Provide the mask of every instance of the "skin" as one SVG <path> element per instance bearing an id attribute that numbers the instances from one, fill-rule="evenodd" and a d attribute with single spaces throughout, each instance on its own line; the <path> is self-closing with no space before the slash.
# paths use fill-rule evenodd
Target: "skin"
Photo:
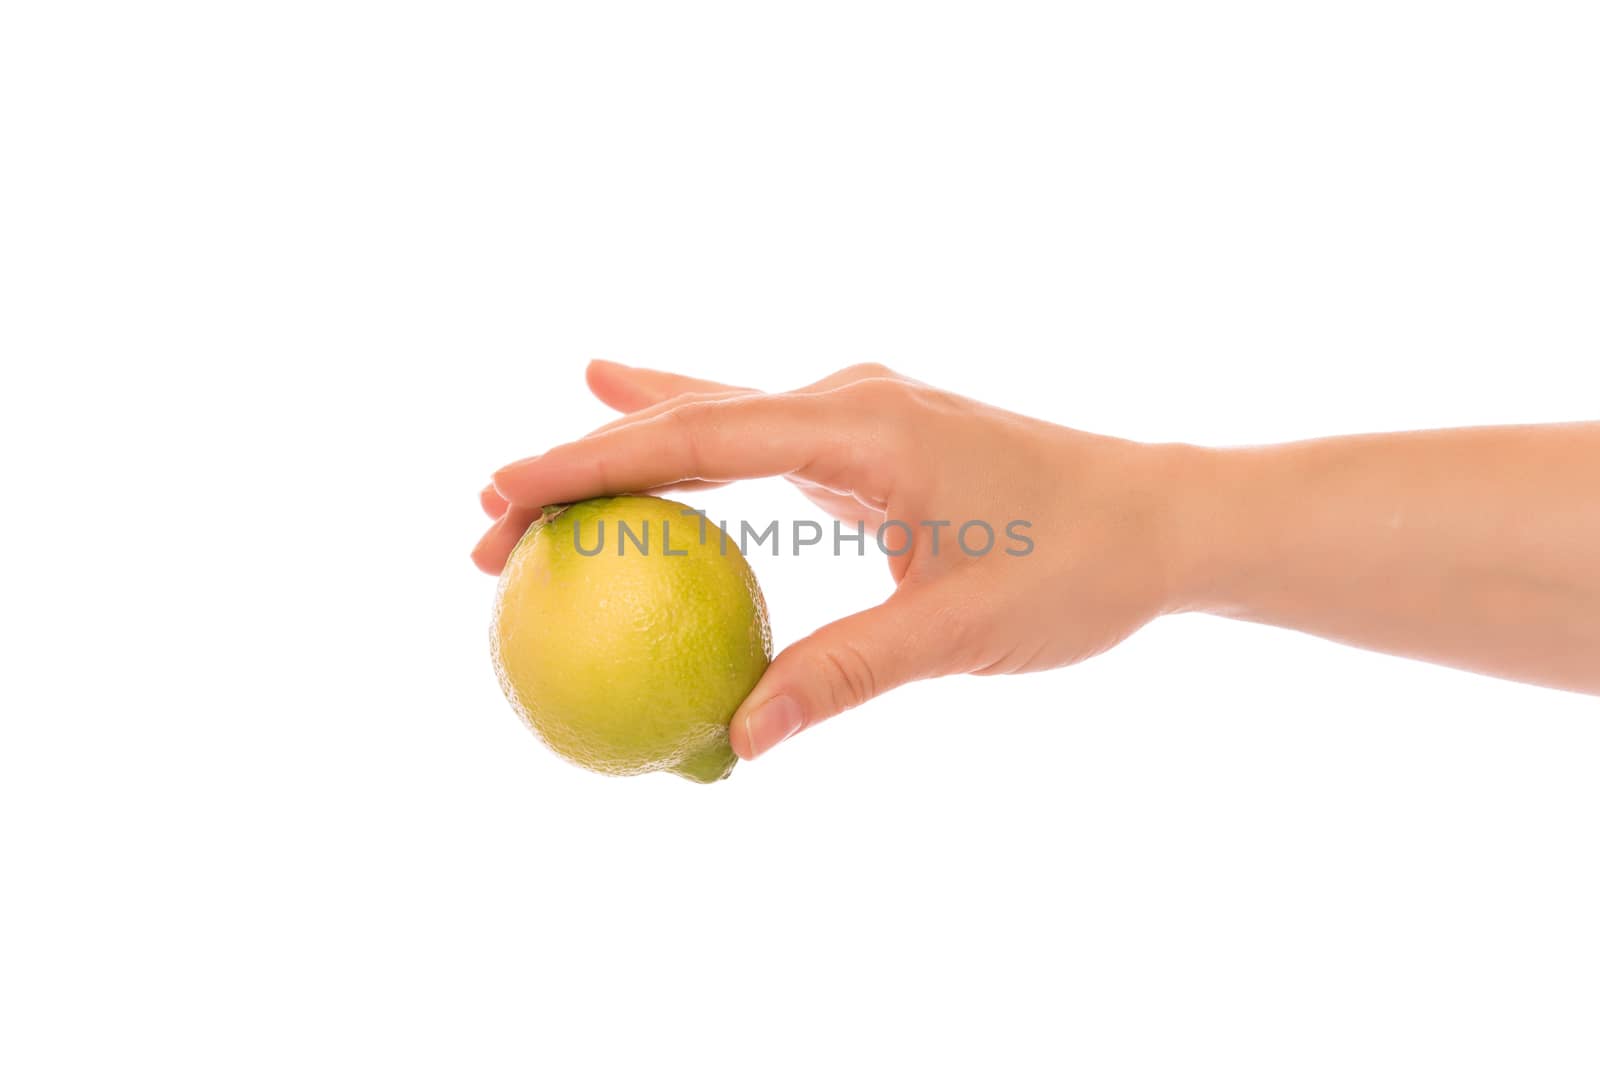
<path id="1" fill-rule="evenodd" d="M 899 520 L 915 531 L 908 546 L 898 525 L 885 531 L 896 590 L 883 604 L 832 623 L 781 652 L 731 722 L 731 741 L 740 758 L 752 759 L 794 734 L 909 681 L 943 675 L 1015 673 L 1070 665 L 1106 651 L 1160 615 L 1198 611 L 1301 630 L 1357 646 L 1553 687 L 1600 695 L 1600 422 L 1445 430 L 1323 439 L 1241 450 L 1141 443 L 1090 434 L 989 407 L 869 365 L 855 366 L 792 393 L 769 394 L 656 371 L 596 361 L 586 374 L 593 393 L 624 416 L 583 438 L 500 469 L 480 500 L 495 523 L 472 553 L 479 568 L 497 574 L 540 505 L 633 491 L 673 493 L 749 478 L 781 476 L 846 526 Z M 989 519 L 998 531 L 1014 516 L 1029 520 L 1033 552 L 1018 557 L 997 549 L 975 557 L 956 550 L 953 527 L 924 527 L 924 520 Z"/>

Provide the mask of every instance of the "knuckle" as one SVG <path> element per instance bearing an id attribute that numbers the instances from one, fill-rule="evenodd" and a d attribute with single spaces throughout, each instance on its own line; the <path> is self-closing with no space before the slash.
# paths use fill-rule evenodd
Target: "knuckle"
<path id="1" fill-rule="evenodd" d="M 681 438 L 690 437 L 695 433 L 703 421 L 704 414 L 700 409 L 700 402 L 689 402 L 670 408 L 662 414 L 661 419 L 674 436 Z"/>
<path id="2" fill-rule="evenodd" d="M 897 378 L 896 373 L 884 364 L 876 362 L 863 362 L 852 365 L 846 369 L 845 373 L 857 380 L 877 378 Z"/>
<path id="3" fill-rule="evenodd" d="M 844 387 L 844 392 L 866 405 L 882 411 L 895 412 L 902 410 L 909 393 L 909 387 L 903 380 L 885 377 L 870 377 L 858 380 Z"/>
<path id="4" fill-rule="evenodd" d="M 912 386 L 903 380 L 887 378 L 869 378 L 846 386 L 844 392 L 857 420 L 869 422 L 872 428 L 872 448 L 895 461 L 904 461 L 919 450 L 921 427 L 916 415 L 916 403 L 911 394 Z"/>
<path id="5" fill-rule="evenodd" d="M 939 673 L 969 673 L 983 665 L 985 650 L 992 646 L 1003 619 L 1002 609 L 996 605 L 990 580 L 986 575 L 938 573 L 936 568 L 928 568 L 902 582 L 893 599 L 904 598 L 908 638 L 922 662 L 939 665 Z"/>
<path id="6" fill-rule="evenodd" d="M 696 394 L 665 412 L 668 422 L 677 430 L 687 434 L 705 434 L 716 430 L 730 404 L 739 403 L 744 398 L 720 396 L 713 394 Z"/>
<path id="7" fill-rule="evenodd" d="M 878 693 L 878 682 L 869 660 L 859 649 L 847 644 L 821 650 L 819 672 L 825 683 L 831 708 L 841 710 L 852 708 L 871 700 Z"/>
<path id="8" fill-rule="evenodd" d="M 690 394 L 669 409 L 667 413 L 669 417 L 683 424 L 702 419 L 716 406 L 718 401 L 706 394 Z"/>
<path id="9" fill-rule="evenodd" d="M 703 392 L 689 392 L 681 394 L 668 402 L 677 407 L 681 407 L 693 404 L 707 404 L 724 398 L 725 394 L 701 391 Z"/>
<path id="10" fill-rule="evenodd" d="M 929 386 L 918 383 L 908 383 L 905 394 L 908 406 L 919 412 L 935 416 L 949 416 L 964 417 L 971 413 L 971 404 L 960 396 Z"/>
<path id="11" fill-rule="evenodd" d="M 692 401 L 674 408 L 665 413 L 665 419 L 673 432 L 672 436 L 680 450 L 680 460 L 677 465 L 683 472 L 685 477 L 696 477 L 703 469 L 702 435 L 708 431 L 709 424 L 708 420 L 713 403 L 708 401 Z"/>
<path id="12" fill-rule="evenodd" d="M 988 628 L 985 620 L 980 616 L 981 607 L 957 601 L 946 605 L 932 613 L 934 632 L 939 633 L 945 656 L 955 658 L 957 666 L 969 669 L 977 664 L 974 651 L 982 645 Z"/>

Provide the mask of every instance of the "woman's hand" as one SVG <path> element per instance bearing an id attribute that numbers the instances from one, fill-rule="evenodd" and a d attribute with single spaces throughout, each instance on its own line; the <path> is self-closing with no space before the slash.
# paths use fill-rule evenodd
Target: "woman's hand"
<path id="1" fill-rule="evenodd" d="M 631 492 L 668 493 L 741 479 L 782 476 L 852 531 L 861 521 L 869 539 L 880 532 L 897 589 L 883 604 L 833 623 L 782 651 L 730 723 L 732 745 L 741 758 L 752 759 L 793 734 L 912 680 L 956 673 L 1014 673 L 1068 665 L 1109 649 L 1156 616 L 1186 606 L 1182 523 L 1176 513 L 1185 470 L 1199 450 L 1142 444 L 1087 434 L 1003 411 L 909 380 L 879 365 L 859 365 L 789 393 L 770 394 L 598 361 L 588 371 L 589 386 L 602 401 L 626 415 L 586 437 L 500 469 L 481 499 L 495 523 L 472 554 L 480 569 L 496 574 L 542 505 Z"/>

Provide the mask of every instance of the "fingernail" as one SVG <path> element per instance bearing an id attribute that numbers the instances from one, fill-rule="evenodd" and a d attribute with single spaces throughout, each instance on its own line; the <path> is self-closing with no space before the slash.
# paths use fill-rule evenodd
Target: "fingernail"
<path id="1" fill-rule="evenodd" d="M 760 755 L 798 732 L 802 725 L 802 713 L 798 702 L 786 695 L 780 695 L 764 703 L 746 716 L 745 725 L 747 740 L 753 758 Z"/>

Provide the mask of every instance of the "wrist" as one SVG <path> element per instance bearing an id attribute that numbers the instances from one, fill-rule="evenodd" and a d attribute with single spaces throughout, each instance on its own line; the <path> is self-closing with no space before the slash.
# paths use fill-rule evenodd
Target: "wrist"
<path id="1" fill-rule="evenodd" d="M 1185 445 L 1164 445 L 1167 490 L 1163 524 L 1168 593 L 1165 614 L 1198 612 L 1235 616 L 1244 612 L 1249 573 L 1263 561 L 1265 547 L 1263 510 L 1258 503 L 1271 466 L 1268 449 L 1230 449 Z"/>

